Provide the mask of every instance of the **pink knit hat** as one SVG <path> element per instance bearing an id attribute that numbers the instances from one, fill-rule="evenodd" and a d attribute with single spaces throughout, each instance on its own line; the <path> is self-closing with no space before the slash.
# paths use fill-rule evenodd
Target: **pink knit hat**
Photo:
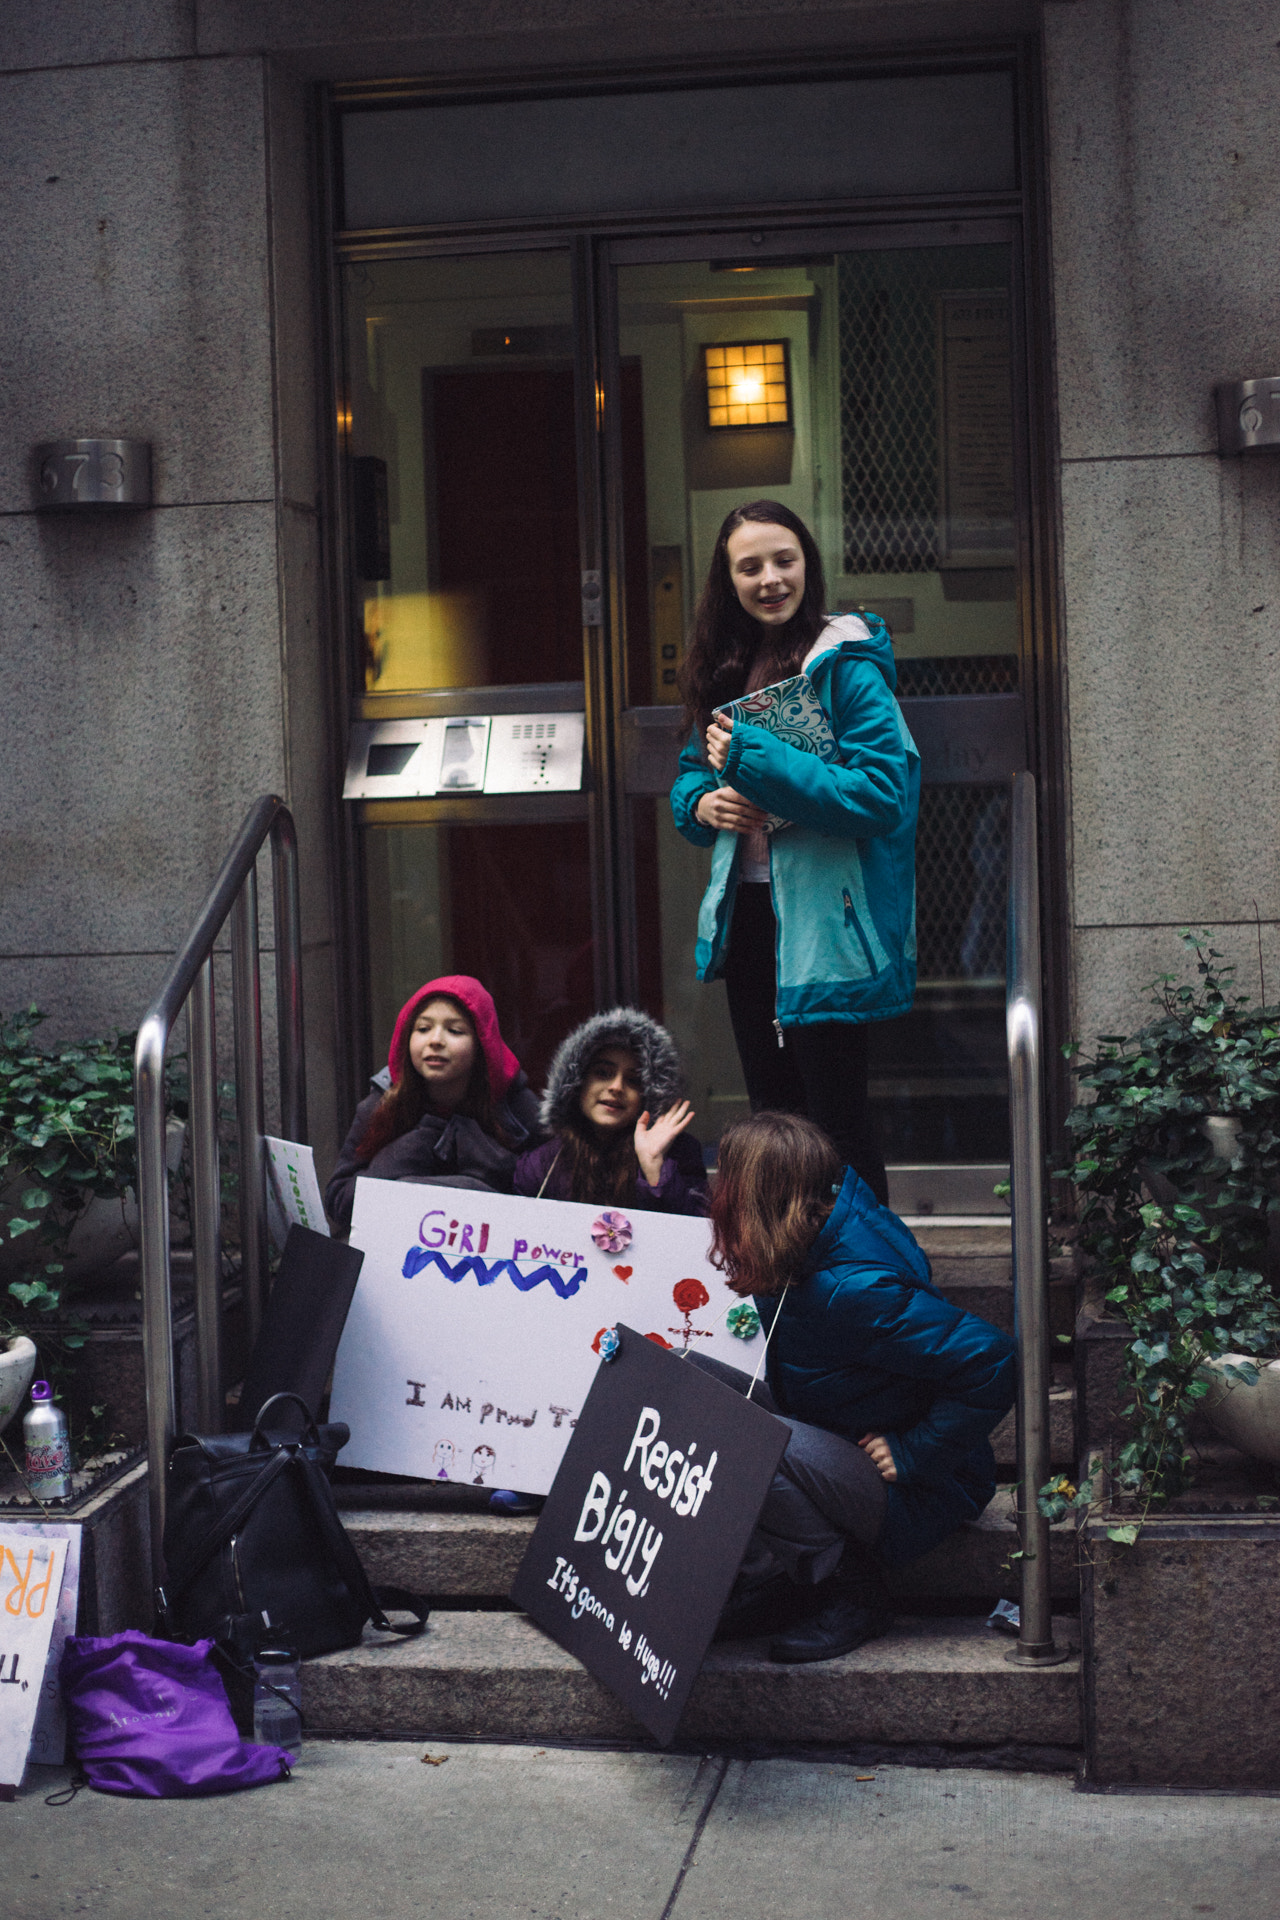
<path id="1" fill-rule="evenodd" d="M 390 1043 L 388 1065 L 394 1080 L 401 1049 L 418 1013 L 426 1002 L 435 997 L 448 996 L 464 1005 L 475 1024 L 477 1035 L 488 1065 L 491 1094 L 495 1103 L 500 1103 L 520 1069 L 520 1062 L 502 1039 L 492 996 L 478 979 L 463 974 L 433 979 L 417 990 L 403 1006 L 397 1018 Z"/>

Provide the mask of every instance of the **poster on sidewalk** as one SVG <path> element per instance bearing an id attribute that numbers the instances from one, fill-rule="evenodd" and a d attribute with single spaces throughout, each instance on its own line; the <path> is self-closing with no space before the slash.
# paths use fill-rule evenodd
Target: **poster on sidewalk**
<path id="1" fill-rule="evenodd" d="M 51 1537 L 64 1541 L 66 1557 L 28 1759 L 31 1764 L 62 1765 L 66 1749 L 66 1717 L 59 1677 L 62 1654 L 68 1637 L 75 1634 L 78 1608 L 82 1529 L 78 1522 L 46 1524 L 18 1523 L 7 1530 L 22 1535 Z"/>
<path id="2" fill-rule="evenodd" d="M 343 1466 L 541 1494 L 548 1491 L 594 1378 L 601 1332 L 624 1319 L 662 1347 L 695 1349 L 751 1371 L 760 1350 L 759 1318 L 750 1301 L 736 1301 L 709 1260 L 710 1225 L 703 1219 L 362 1178 L 357 1183 L 350 1242 L 365 1258 L 336 1359 L 330 1417 L 348 1423 L 352 1437 L 341 1456 Z"/>
<path id="3" fill-rule="evenodd" d="M 267 1168 L 268 1231 L 278 1253 L 283 1251 L 290 1228 L 295 1225 L 326 1235 L 329 1229 L 316 1173 L 313 1149 L 305 1144 L 268 1136 L 265 1140 Z"/>
<path id="4" fill-rule="evenodd" d="M 511 1590 L 511 1598 L 615 1695 L 662 1745 L 673 1737 L 789 1435 L 784 1423 L 712 1377 L 661 1349 L 627 1326 L 619 1326 L 619 1352 L 601 1365 Z"/>
<path id="5" fill-rule="evenodd" d="M 0 1800 L 12 1800 L 22 1779 L 39 1708 L 69 1549 L 67 1539 L 55 1536 L 50 1528 L 0 1522 Z"/>

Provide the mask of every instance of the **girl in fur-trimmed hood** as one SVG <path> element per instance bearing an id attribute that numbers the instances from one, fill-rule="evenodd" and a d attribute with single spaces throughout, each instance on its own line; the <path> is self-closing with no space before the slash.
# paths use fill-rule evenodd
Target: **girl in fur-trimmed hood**
<path id="1" fill-rule="evenodd" d="M 694 1116 L 687 1100 L 680 1098 L 682 1073 L 675 1044 L 666 1030 L 637 1008 L 620 1007 L 589 1019 L 563 1041 L 552 1062 L 541 1108 L 541 1126 L 552 1137 L 520 1159 L 515 1170 L 515 1191 L 531 1196 L 685 1214 L 705 1214 L 709 1191 L 699 1143 L 686 1131 Z"/>

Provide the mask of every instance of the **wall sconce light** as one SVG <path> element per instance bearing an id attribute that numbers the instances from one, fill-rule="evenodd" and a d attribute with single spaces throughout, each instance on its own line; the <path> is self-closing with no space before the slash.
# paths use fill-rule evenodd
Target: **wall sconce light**
<path id="1" fill-rule="evenodd" d="M 729 429 L 791 426 L 791 417 L 787 341 L 709 345 L 703 348 L 707 406 L 707 424 L 710 429 Z"/>

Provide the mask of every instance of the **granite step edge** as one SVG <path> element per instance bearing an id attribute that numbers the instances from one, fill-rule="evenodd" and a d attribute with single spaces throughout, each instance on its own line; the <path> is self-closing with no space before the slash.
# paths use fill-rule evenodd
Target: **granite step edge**
<path id="1" fill-rule="evenodd" d="M 1080 1739 L 1078 1656 L 1045 1670 L 1015 1667 L 1007 1659 L 1009 1644 L 975 1621 L 899 1619 L 890 1635 L 838 1660 L 800 1668 L 776 1666 L 766 1659 L 764 1642 L 713 1648 L 691 1694 L 680 1736 L 725 1741 L 761 1739 L 829 1744 L 859 1740 L 956 1744 L 1010 1742 L 1074 1747 Z M 304 1663 L 303 1710 L 311 1732 L 383 1736 L 593 1739 L 644 1739 L 643 1730 L 604 1688 L 522 1614 L 444 1614 L 436 1616 L 422 1638 L 390 1645 L 370 1634 L 361 1647 Z M 1055 1628 L 1074 1648 L 1075 1623 L 1063 1618 Z"/>

